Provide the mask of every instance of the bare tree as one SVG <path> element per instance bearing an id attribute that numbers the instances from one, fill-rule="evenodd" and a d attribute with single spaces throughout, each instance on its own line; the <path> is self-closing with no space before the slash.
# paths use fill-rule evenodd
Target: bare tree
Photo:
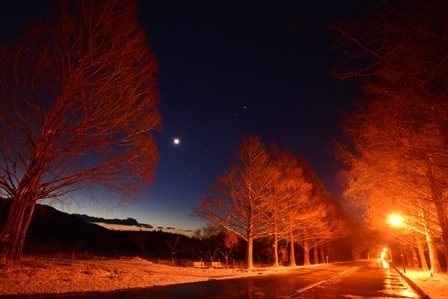
<path id="1" fill-rule="evenodd" d="M 92 190 L 96 187 L 107 188 L 120 196 L 122 204 L 131 199 L 142 183 L 152 183 L 158 155 L 153 131 L 161 128 L 161 119 L 157 105 L 157 70 L 156 59 L 150 51 L 146 34 L 137 21 L 137 6 L 134 0 L 112 0 L 108 1 L 61 1 L 57 18 L 46 26 L 36 25 L 29 28 L 25 38 L 2 45 L 0 63 L 0 127 L 0 196 L 13 200 L 7 221 L 0 235 L 1 261 L 15 261 L 20 259 L 24 240 L 37 200 L 64 201 L 76 192 L 83 190 Z"/>
<path id="2" fill-rule="evenodd" d="M 138 231 L 132 232 L 130 238 L 131 242 L 137 244 L 143 255 L 144 256 L 146 256 L 148 251 L 146 247 L 146 245 L 150 239 L 149 234 L 147 231 L 140 230 Z"/>
<path id="3" fill-rule="evenodd" d="M 226 261 L 226 270 L 228 267 L 228 260 L 234 248 L 234 247 L 238 245 L 238 239 L 237 235 L 231 232 L 224 234 L 224 241 L 223 239 L 224 246 L 223 250 L 220 251 Z"/>
<path id="4" fill-rule="evenodd" d="M 222 228 L 216 226 L 208 225 L 202 228 L 199 234 L 201 240 L 202 246 L 200 251 L 201 261 L 204 255 L 209 261 L 211 266 L 213 261 L 217 258 L 218 254 L 223 246 L 223 237 L 224 233 Z"/>
<path id="5" fill-rule="evenodd" d="M 183 241 L 187 238 L 183 235 L 179 234 L 175 234 L 170 237 L 166 239 L 166 241 L 170 249 L 171 259 L 173 264 L 175 263 L 174 256 L 176 254 L 182 252 L 188 251 L 189 249 L 182 240 Z"/>
<path id="6" fill-rule="evenodd" d="M 192 244 L 196 245 L 191 248 L 193 254 L 202 262 L 204 256 L 212 263 L 216 259 L 218 254 L 222 249 L 224 247 L 224 243 L 226 232 L 222 230 L 222 228 L 207 224 L 207 226 L 202 228 L 196 229 L 193 234 L 192 240 L 200 241 Z"/>
<path id="7" fill-rule="evenodd" d="M 261 142 L 259 137 L 250 135 L 242 138 L 238 149 L 235 153 L 235 158 L 229 171 L 224 174 L 217 177 L 217 184 L 210 185 L 211 196 L 199 199 L 198 208 L 194 214 L 206 220 L 215 226 L 220 227 L 227 231 L 232 232 L 239 236 L 247 242 L 247 262 L 248 268 L 253 268 L 253 243 L 254 239 L 262 237 L 266 235 L 265 223 L 264 218 L 265 213 L 263 210 L 265 202 L 269 200 L 270 195 L 268 186 L 271 181 L 271 176 L 270 172 L 266 171 L 269 167 L 269 157 L 264 144 Z"/>

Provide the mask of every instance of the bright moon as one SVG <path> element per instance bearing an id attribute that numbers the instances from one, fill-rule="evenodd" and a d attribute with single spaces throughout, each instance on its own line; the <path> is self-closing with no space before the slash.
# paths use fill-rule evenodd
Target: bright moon
<path id="1" fill-rule="evenodd" d="M 176 138 L 173 140 L 174 144 L 179 144 L 180 142 L 181 141 L 177 138 Z"/>

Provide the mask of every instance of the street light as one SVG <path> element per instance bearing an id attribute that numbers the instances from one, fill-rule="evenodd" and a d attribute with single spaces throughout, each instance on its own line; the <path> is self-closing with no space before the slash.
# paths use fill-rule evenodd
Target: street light
<path id="1" fill-rule="evenodd" d="M 401 215 L 395 214 L 393 214 L 388 217 L 388 222 L 393 226 L 402 226 L 403 224 L 403 217 Z"/>
<path id="2" fill-rule="evenodd" d="M 388 221 L 391 225 L 395 227 L 399 227 L 403 225 L 403 218 L 401 215 L 395 214 L 393 214 L 388 217 Z M 403 272 L 406 273 L 406 271 L 403 254 L 403 251 L 400 240 L 399 242 L 399 245 L 400 249 Z"/>

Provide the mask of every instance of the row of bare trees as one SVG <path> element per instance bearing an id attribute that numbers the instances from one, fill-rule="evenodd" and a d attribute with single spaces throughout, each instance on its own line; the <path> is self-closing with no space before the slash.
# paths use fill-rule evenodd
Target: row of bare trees
<path id="1" fill-rule="evenodd" d="M 253 242 L 257 239 L 270 237 L 274 249 L 273 254 L 274 266 L 279 266 L 279 258 L 278 245 L 280 240 L 287 240 L 289 245 L 289 259 L 291 267 L 296 265 L 294 247 L 297 243 L 303 247 L 305 253 L 304 260 L 305 264 L 310 264 L 309 252 L 313 247 L 317 255 L 317 248 L 327 244 L 332 240 L 342 237 L 346 231 L 342 217 L 338 212 L 337 205 L 328 195 L 324 186 L 308 162 L 302 157 L 296 157 L 289 152 L 280 150 L 275 143 L 268 149 L 258 136 L 248 135 L 241 140 L 229 170 L 223 174 L 218 176 L 216 184 L 209 185 L 211 195 L 202 197 L 199 201 L 195 215 L 204 219 L 213 226 L 218 227 L 241 238 L 247 242 L 247 252 L 246 256 L 249 269 L 253 267 Z"/>
<path id="2" fill-rule="evenodd" d="M 402 245 L 410 247 L 414 257 L 418 249 L 421 266 L 428 269 L 424 252 L 428 249 L 431 271 L 441 272 L 437 251 L 443 252 L 448 265 L 448 221 L 447 217 L 448 199 L 448 18 L 448 3 L 444 1 L 383 1 L 379 6 L 372 8 L 370 22 L 353 25 L 342 25 L 333 27 L 340 35 L 344 50 L 350 55 L 350 69 L 340 74 L 343 79 L 353 77 L 362 78 L 364 85 L 364 99 L 358 103 L 358 109 L 344 117 L 343 128 L 350 142 L 340 146 L 341 156 L 350 167 L 350 179 L 346 194 L 356 204 L 365 208 L 367 221 L 371 227 L 387 231 L 399 240 Z M 400 214 L 404 222 L 394 229 L 387 220 L 390 214 Z"/>

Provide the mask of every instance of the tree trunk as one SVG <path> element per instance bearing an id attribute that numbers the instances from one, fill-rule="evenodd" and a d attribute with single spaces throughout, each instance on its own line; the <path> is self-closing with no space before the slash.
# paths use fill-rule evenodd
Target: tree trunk
<path id="1" fill-rule="evenodd" d="M 424 271 L 429 271 L 429 269 L 424 252 L 422 242 L 420 237 L 421 236 L 417 234 L 416 237 L 416 241 L 419 254 L 421 265 L 421 269 Z"/>
<path id="2" fill-rule="evenodd" d="M 34 210 L 35 201 L 30 201 L 23 197 L 14 198 L 9 212 L 7 220 L 0 236 L 0 259 L 1 263 L 14 263 L 20 261 L 27 230 L 29 226 Z"/>
<path id="3" fill-rule="evenodd" d="M 434 273 L 440 273 L 441 271 L 441 267 L 438 258 L 437 254 L 437 250 L 435 246 L 433 238 L 429 231 L 427 231 L 426 234 L 426 239 L 428 247 L 430 260 L 431 268 L 431 272 Z"/>
<path id="4" fill-rule="evenodd" d="M 248 269 L 252 269 L 254 268 L 253 261 L 253 237 L 249 237 L 248 240 L 247 252 L 246 256 L 247 260 L 247 265 Z"/>
<path id="5" fill-rule="evenodd" d="M 291 232 L 290 235 L 290 264 L 288 265 L 292 266 L 296 266 L 295 256 L 294 243 L 295 243 L 294 238 L 293 232 Z"/>
<path id="6" fill-rule="evenodd" d="M 334 254 L 333 254 L 334 252 L 332 248 L 333 247 L 327 246 L 326 249 L 327 255 L 326 253 L 326 258 L 327 262 L 329 262 L 331 258 L 332 262 L 333 260 L 336 261 L 335 258 Z"/>
<path id="7" fill-rule="evenodd" d="M 415 249 L 413 246 L 408 246 L 410 245 L 406 246 L 406 252 L 408 253 L 408 257 L 407 259 L 409 262 L 409 266 L 413 268 L 419 268 L 419 263 Z"/>
<path id="8" fill-rule="evenodd" d="M 274 250 L 274 261 L 273 266 L 275 267 L 279 267 L 278 250 L 278 238 L 277 234 L 274 234 L 274 240 L 273 244 Z"/>
<path id="9" fill-rule="evenodd" d="M 316 245 L 314 245 L 313 248 L 313 257 L 314 261 L 313 264 L 319 264 L 318 255 L 318 249 Z"/>
<path id="10" fill-rule="evenodd" d="M 325 256 L 324 247 L 322 246 L 320 246 L 320 251 L 319 249 L 320 255 L 320 263 L 326 263 Z"/>
<path id="11" fill-rule="evenodd" d="M 23 246 L 25 242 L 26 236 L 27 231 L 31 222 L 32 217 L 34 212 L 35 204 L 37 204 L 33 201 L 34 202 L 29 203 L 26 208 L 24 220 L 24 223 L 21 230 L 19 240 L 20 240 L 18 246 L 17 250 L 18 256 L 18 260 L 20 260 L 22 254 Z"/>
<path id="12" fill-rule="evenodd" d="M 436 208 L 438 218 L 440 225 L 441 228 L 444 252 L 446 260 L 446 264 L 448 265 L 448 224 L 447 217 L 444 204 L 439 200 L 434 200 L 434 204 Z"/>
<path id="13" fill-rule="evenodd" d="M 304 253 L 304 263 L 305 267 L 306 265 L 310 265 L 310 258 L 309 251 L 310 251 L 308 242 L 305 241 L 303 245 Z"/>
<path id="14" fill-rule="evenodd" d="M 429 168 L 426 175 L 429 179 L 431 187 L 432 198 L 432 202 L 433 202 L 436 209 L 437 215 L 437 219 L 439 220 L 439 224 L 441 229 L 441 234 L 444 246 L 444 252 L 446 260 L 446 264 L 448 265 L 448 224 L 447 217 L 445 209 L 445 206 L 443 202 L 444 198 L 443 193 L 444 189 L 437 184 L 432 172 Z"/>

